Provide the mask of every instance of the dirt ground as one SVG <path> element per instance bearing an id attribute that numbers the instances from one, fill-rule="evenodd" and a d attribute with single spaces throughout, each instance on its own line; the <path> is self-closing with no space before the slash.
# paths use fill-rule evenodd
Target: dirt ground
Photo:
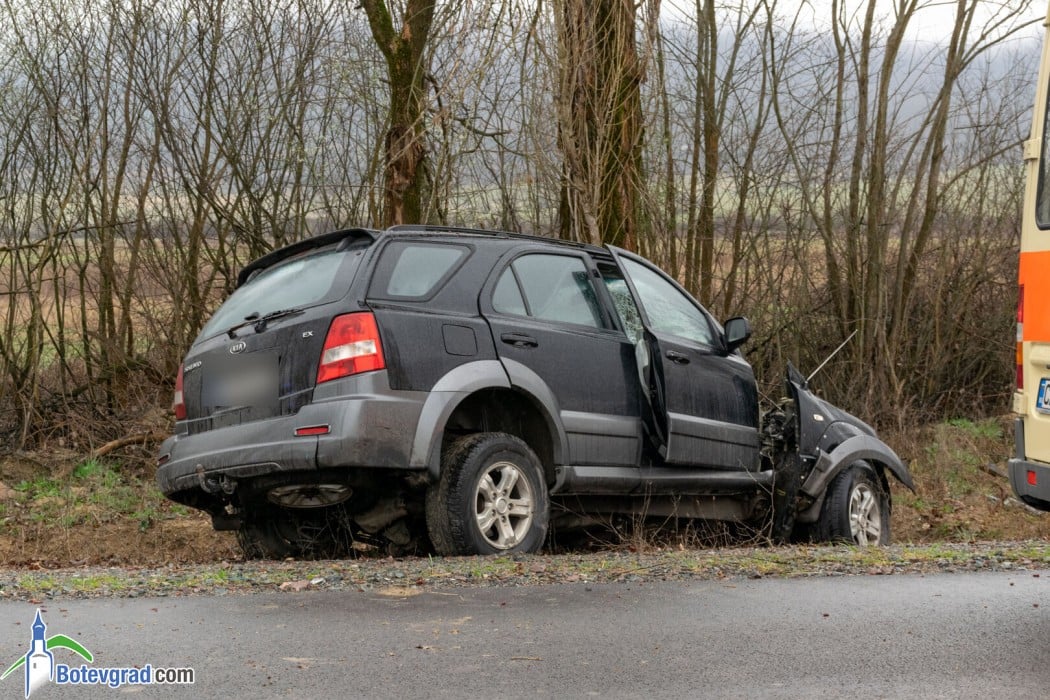
<path id="1" fill-rule="evenodd" d="M 241 559 L 233 534 L 213 531 L 208 517 L 164 499 L 154 488 L 148 445 L 96 460 L 60 450 L 44 454 L 23 454 L 0 459 L 0 566 L 37 569 L 87 565 L 154 566 L 169 564 L 201 564 Z M 919 428 L 909 434 L 886 436 L 911 469 L 917 486 L 916 494 L 894 484 L 893 541 L 899 543 L 1010 541 L 1031 540 L 1050 541 L 1050 514 L 1037 513 L 1014 499 L 1004 473 L 1013 444 L 1009 417 L 978 422 L 960 420 Z M 652 542 L 654 548 L 668 545 L 666 536 Z M 637 537 L 621 546 L 639 548 Z M 613 548 L 618 544 L 606 538 L 603 545 Z"/>

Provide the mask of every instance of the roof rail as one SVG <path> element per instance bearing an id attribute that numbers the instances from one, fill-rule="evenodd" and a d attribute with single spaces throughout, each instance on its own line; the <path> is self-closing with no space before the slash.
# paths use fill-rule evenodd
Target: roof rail
<path id="1" fill-rule="evenodd" d="M 390 227 L 385 231 L 395 233 L 413 232 L 434 233 L 447 233 L 486 236 L 536 241 L 592 251 L 604 249 L 590 244 L 537 235 L 491 229 L 485 229 L 466 227 L 423 224 L 403 224 Z"/>

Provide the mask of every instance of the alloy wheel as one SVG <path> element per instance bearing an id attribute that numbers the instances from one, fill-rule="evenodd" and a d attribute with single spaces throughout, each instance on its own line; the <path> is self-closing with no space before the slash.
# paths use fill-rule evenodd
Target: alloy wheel
<path id="1" fill-rule="evenodd" d="M 534 512 L 534 500 L 529 481 L 518 466 L 510 462 L 500 461 L 489 466 L 478 481 L 475 496 L 475 515 L 478 528 L 485 540 L 496 549 L 510 549 L 520 543 L 530 531 Z"/>

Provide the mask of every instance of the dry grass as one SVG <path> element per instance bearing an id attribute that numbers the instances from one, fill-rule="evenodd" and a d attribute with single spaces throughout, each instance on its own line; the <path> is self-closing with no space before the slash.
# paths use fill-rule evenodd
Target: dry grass
<path id="1" fill-rule="evenodd" d="M 992 472 L 1006 473 L 1006 462 L 1013 452 L 1012 416 L 1005 416 L 978 422 L 960 419 L 923 427 L 890 439 L 910 467 L 917 487 L 915 495 L 900 487 L 894 487 L 894 540 L 898 542 L 967 542 L 987 540 L 1050 539 L 1050 513 L 1041 513 L 1028 508 L 1013 496 L 1008 479 Z"/>
<path id="2" fill-rule="evenodd" d="M 208 517 L 165 500 L 154 487 L 152 469 L 144 465 L 146 448 L 130 448 L 144 454 L 123 454 L 124 462 L 88 460 L 69 450 L 0 460 L 0 566 L 56 567 L 87 564 L 153 566 L 171 563 L 204 563 L 229 561 L 240 557 L 233 536 L 212 531 Z M 964 419 L 925 427 L 887 439 L 909 464 L 917 485 L 917 494 L 894 486 L 894 542 L 907 543 L 1050 540 L 1050 514 L 1035 513 L 1013 499 L 1007 480 L 981 467 L 990 462 L 1002 470 L 1013 446 L 1008 417 L 976 423 Z M 764 544 L 761 533 L 723 524 L 669 520 L 660 524 L 627 518 L 616 521 L 586 545 L 606 550 L 640 552 Z M 581 540 L 556 540 L 556 551 L 580 551 Z"/>

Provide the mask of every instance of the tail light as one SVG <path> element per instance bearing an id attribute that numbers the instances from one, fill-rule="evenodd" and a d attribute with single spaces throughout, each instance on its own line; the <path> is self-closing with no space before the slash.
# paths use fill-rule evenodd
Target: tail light
<path id="1" fill-rule="evenodd" d="M 187 416 L 187 411 L 184 399 L 184 390 L 183 392 L 184 376 L 183 365 L 180 364 L 176 380 L 172 407 L 177 420 L 184 420 Z"/>
<path id="2" fill-rule="evenodd" d="M 384 369 L 385 364 L 378 330 L 373 313 L 364 312 L 346 314 L 336 317 L 332 322 L 325 340 L 317 376 L 317 384 L 363 372 Z"/>
<path id="3" fill-rule="evenodd" d="M 1024 370 L 1023 363 L 1023 332 L 1024 310 L 1024 287 L 1022 284 L 1019 288 L 1017 315 L 1016 344 L 1016 387 L 1018 391 L 1023 390 L 1024 386 L 1023 377 Z"/>

